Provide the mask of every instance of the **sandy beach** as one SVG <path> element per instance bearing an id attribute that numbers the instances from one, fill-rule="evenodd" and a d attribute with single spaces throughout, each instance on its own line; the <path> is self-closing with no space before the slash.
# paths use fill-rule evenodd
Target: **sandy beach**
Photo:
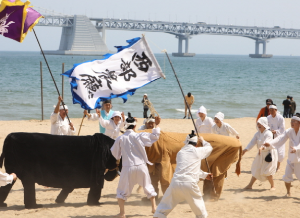
<path id="1" fill-rule="evenodd" d="M 228 218 L 237 217 L 237 218 L 260 217 L 270 218 L 287 217 L 291 218 L 298 217 L 300 198 L 300 185 L 298 181 L 293 182 L 292 193 L 293 197 L 289 198 L 284 197 L 286 193 L 284 184 L 281 179 L 284 174 L 287 156 L 282 164 L 280 169 L 275 176 L 275 191 L 269 191 L 270 186 L 268 182 L 256 182 L 253 187 L 253 190 L 243 190 L 250 180 L 251 176 L 251 164 L 257 152 L 256 147 L 246 153 L 242 161 L 242 173 L 239 177 L 234 173 L 235 165 L 233 165 L 228 172 L 228 177 L 224 184 L 224 189 L 221 198 L 218 202 L 206 202 L 206 205 L 209 217 Z M 20 217 L 24 218 L 59 217 L 81 218 L 85 217 L 98 218 L 112 217 L 118 213 L 118 205 L 115 196 L 116 188 L 120 178 L 116 178 L 113 182 L 105 182 L 100 202 L 104 204 L 100 206 L 87 206 L 86 201 L 88 189 L 77 189 L 72 193 L 68 197 L 65 204 L 59 205 L 55 203 L 55 199 L 61 189 L 48 188 L 38 185 L 36 187 L 37 203 L 45 205 L 43 209 L 24 209 L 23 198 L 23 186 L 18 179 L 6 201 L 8 208 L 0 208 L 0 218 Z M 31 132 L 50 133 L 50 121 L 26 120 L 20 121 L 0 121 L 0 150 L 2 151 L 3 142 L 6 136 L 12 132 Z M 126 211 L 127 217 L 152 217 L 151 210 L 150 201 L 142 200 L 145 196 L 142 192 L 137 194 L 135 190 L 132 195 L 126 203 Z M 238 118 L 234 119 L 224 120 L 227 122 L 239 132 L 242 145 L 246 147 L 256 131 L 255 124 L 255 118 Z M 161 130 L 167 132 L 175 132 L 186 133 L 190 131 L 193 127 L 191 120 L 187 120 L 163 119 L 161 123 Z M 187 203 L 180 203 L 172 212 L 168 217 L 175 218 L 184 218 L 195 217 Z M 99 131 L 98 122 L 84 121 L 80 135 L 91 135 Z M 81 119 L 71 119 L 78 131 Z M 285 119 L 286 124 L 286 128 L 290 128 L 290 119 Z M 139 124 L 142 125 L 142 119 L 139 119 Z M 198 184 L 202 189 L 202 181 Z M 159 200 L 163 197 L 160 193 Z M 286 155 L 288 148 L 286 145 Z M 5 168 L 0 170 L 4 172 Z"/>

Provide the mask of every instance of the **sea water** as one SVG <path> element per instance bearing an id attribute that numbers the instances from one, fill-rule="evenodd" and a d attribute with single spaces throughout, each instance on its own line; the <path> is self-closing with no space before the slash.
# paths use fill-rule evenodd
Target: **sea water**
<path id="1" fill-rule="evenodd" d="M 283 111 L 282 101 L 290 94 L 297 103 L 300 99 L 300 91 L 299 87 L 300 77 L 299 71 L 300 57 L 292 56 L 281 57 L 277 56 L 269 59 L 252 59 L 245 55 L 197 55 L 193 57 L 170 57 L 185 95 L 190 91 L 196 100 L 191 109 L 194 115 L 199 107 L 203 104 L 208 110 L 208 116 L 213 117 L 219 110 L 225 114 L 225 118 L 256 117 L 260 109 L 265 106 L 265 100 L 270 97 L 278 107 L 279 111 Z M 41 119 L 41 100 L 40 61 L 43 65 L 43 85 L 44 119 L 48 119 L 56 104 L 58 96 L 53 82 L 42 56 L 39 52 L 6 52 L 0 51 L 0 120 L 14 120 Z M 122 99 L 113 99 L 113 110 L 131 112 L 134 117 L 143 117 L 143 105 L 141 101 L 145 92 L 162 118 L 182 119 L 184 115 L 184 101 L 176 79 L 165 54 L 154 54 L 166 76 L 166 79 L 160 79 L 148 85 L 137 90 L 133 96 L 129 96 L 128 101 L 124 104 Z M 98 56 L 50 56 L 46 56 L 60 92 L 62 88 L 62 63 L 64 63 L 65 71 L 71 69 L 73 64 L 96 59 L 102 59 Z M 68 78 L 64 78 L 64 101 L 68 105 L 70 118 L 78 118 L 83 116 L 83 109 L 77 104 L 72 104 L 72 97 Z"/>

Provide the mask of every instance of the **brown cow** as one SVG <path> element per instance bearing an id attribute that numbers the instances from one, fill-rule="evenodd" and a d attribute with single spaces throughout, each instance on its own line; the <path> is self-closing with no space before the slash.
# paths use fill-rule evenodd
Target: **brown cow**
<path id="1" fill-rule="evenodd" d="M 231 164 L 237 161 L 236 170 L 238 176 L 240 173 L 240 166 L 242 146 L 238 139 L 231 137 L 212 134 L 199 134 L 208 142 L 212 145 L 213 149 L 212 153 L 207 159 L 209 166 L 214 178 L 215 193 L 213 189 L 212 182 L 205 180 L 204 183 L 204 198 L 214 201 L 219 199 L 222 191 L 224 180 L 227 175 L 227 170 L 230 168 Z M 148 165 L 149 171 L 154 188 L 158 193 L 158 180 L 161 184 L 163 194 L 169 186 L 176 167 L 176 155 L 184 145 L 184 140 L 186 139 L 187 133 L 181 133 L 165 132 L 161 131 L 160 139 L 150 147 L 146 148 L 147 155 L 150 162 L 154 163 L 153 166 Z M 202 160 L 201 169 L 206 172 L 208 171 L 205 160 Z M 153 130 L 143 130 L 149 132 Z"/>

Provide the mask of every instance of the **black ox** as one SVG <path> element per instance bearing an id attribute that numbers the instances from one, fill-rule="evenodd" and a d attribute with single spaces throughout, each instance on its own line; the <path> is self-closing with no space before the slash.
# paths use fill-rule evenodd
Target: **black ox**
<path id="1" fill-rule="evenodd" d="M 38 208 L 43 206 L 36 204 L 35 187 L 35 183 L 48 187 L 63 188 L 56 200 L 57 203 L 62 203 L 75 188 L 90 188 L 87 200 L 88 205 L 97 205 L 101 196 L 104 180 L 111 181 L 117 176 L 117 165 L 116 160 L 112 155 L 110 149 L 115 141 L 101 133 L 97 133 L 92 136 L 64 136 L 36 133 L 11 133 L 6 138 L 4 142 L 3 151 L 0 158 L 0 166 L 2 169 L 3 161 L 7 173 L 15 173 L 22 182 L 24 189 L 24 200 L 25 208 Z M 0 205 L 5 206 L 5 201 L 14 183 L 0 188 Z M 106 169 L 110 170 L 104 175 Z"/>

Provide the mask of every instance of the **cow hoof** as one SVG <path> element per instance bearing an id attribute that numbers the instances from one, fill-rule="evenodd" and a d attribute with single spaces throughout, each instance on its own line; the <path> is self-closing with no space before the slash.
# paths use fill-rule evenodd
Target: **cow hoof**
<path id="1" fill-rule="evenodd" d="M 43 205 L 39 204 L 34 204 L 36 205 L 32 205 L 26 206 L 25 204 L 25 208 L 28 209 L 34 209 L 43 208 Z"/>
<path id="2" fill-rule="evenodd" d="M 0 203 L 0 207 L 7 207 L 7 204 L 5 203 Z"/>
<path id="3" fill-rule="evenodd" d="M 92 206 L 98 206 L 104 203 L 96 202 L 87 202 L 87 205 Z"/>
<path id="4" fill-rule="evenodd" d="M 64 200 L 60 200 L 56 199 L 55 201 L 57 204 L 61 204 L 65 203 Z"/>

